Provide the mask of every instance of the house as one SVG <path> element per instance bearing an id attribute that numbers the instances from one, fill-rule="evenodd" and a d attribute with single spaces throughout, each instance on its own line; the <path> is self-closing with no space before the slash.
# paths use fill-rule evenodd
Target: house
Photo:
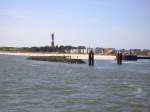
<path id="1" fill-rule="evenodd" d="M 94 50 L 95 54 L 104 54 L 104 48 L 96 47 Z"/>
<path id="2" fill-rule="evenodd" d="M 77 46 L 79 47 L 75 47 L 71 49 L 70 48 L 70 53 L 73 54 L 86 54 L 88 52 L 85 46 Z"/>
<path id="3" fill-rule="evenodd" d="M 115 55 L 116 53 L 116 49 L 114 48 L 105 48 L 104 50 L 104 54 L 107 55 Z"/>
<path id="4" fill-rule="evenodd" d="M 139 49 L 130 49 L 130 54 L 136 54 L 136 55 L 140 53 L 142 51 Z"/>

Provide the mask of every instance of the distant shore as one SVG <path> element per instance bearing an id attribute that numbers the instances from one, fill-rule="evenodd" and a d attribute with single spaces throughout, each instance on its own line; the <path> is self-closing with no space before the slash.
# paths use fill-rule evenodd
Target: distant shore
<path id="1" fill-rule="evenodd" d="M 52 53 L 36 53 L 26 52 L 22 53 L 18 52 L 19 53 L 7 52 L 0 52 L 0 55 L 8 55 L 23 56 L 69 56 L 73 59 L 88 59 L 88 55 L 86 54 L 66 54 Z M 116 56 L 104 55 L 96 55 L 93 57 L 97 60 L 115 60 L 116 58 Z"/>

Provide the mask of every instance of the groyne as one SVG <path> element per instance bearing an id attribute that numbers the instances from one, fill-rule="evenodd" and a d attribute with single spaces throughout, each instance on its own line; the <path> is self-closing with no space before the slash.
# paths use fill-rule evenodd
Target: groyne
<path id="1" fill-rule="evenodd" d="M 80 59 L 71 59 L 71 57 L 67 56 L 31 56 L 26 59 L 33 60 L 44 61 L 57 62 L 69 63 L 76 64 L 85 64 L 86 62 Z"/>

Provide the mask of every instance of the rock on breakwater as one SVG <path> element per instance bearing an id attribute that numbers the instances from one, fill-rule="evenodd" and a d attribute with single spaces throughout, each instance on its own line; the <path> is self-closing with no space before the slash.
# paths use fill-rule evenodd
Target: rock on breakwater
<path id="1" fill-rule="evenodd" d="M 80 64 L 84 64 L 85 62 L 83 60 L 79 59 L 71 59 L 70 57 L 66 56 L 31 56 L 26 59 L 35 60 L 44 61 L 57 62 L 70 63 Z"/>

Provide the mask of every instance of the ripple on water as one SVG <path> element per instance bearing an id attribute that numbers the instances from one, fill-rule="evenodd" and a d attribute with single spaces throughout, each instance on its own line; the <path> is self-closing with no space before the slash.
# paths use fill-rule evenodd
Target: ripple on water
<path id="1" fill-rule="evenodd" d="M 20 57 L 20 58 L 13 56 L 13 58 L 10 56 L 5 57 L 1 56 L 0 61 L 0 112 L 49 112 L 150 112 L 150 97 L 149 99 L 150 91 L 149 87 L 150 71 L 149 72 L 150 62 L 141 62 L 141 61 L 129 63 L 124 63 L 122 66 L 118 66 L 115 61 L 96 61 L 94 67 L 88 67 L 88 65 L 84 65 L 56 63 L 46 62 L 30 61 Z"/>

